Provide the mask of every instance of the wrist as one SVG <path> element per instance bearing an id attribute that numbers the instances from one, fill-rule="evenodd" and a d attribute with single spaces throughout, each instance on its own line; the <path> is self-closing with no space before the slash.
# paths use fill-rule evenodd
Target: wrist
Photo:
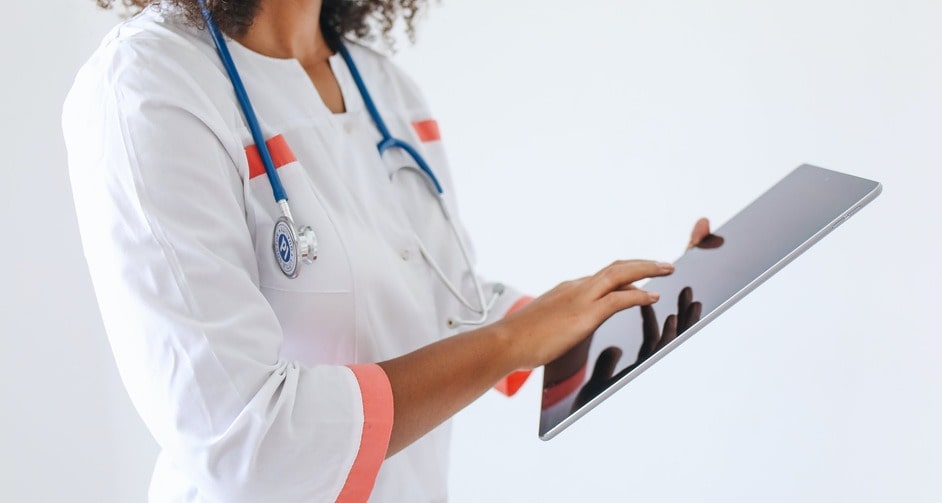
<path id="1" fill-rule="evenodd" d="M 491 347 L 496 348 L 496 354 L 494 359 L 497 363 L 502 376 L 518 370 L 529 370 L 534 367 L 529 362 L 529 353 L 522 343 L 523 339 L 513 325 L 505 320 L 501 320 L 490 325 L 484 329 L 491 332 Z"/>
<path id="2" fill-rule="evenodd" d="M 498 379 L 502 378 L 513 371 L 528 368 L 524 357 L 526 353 L 512 325 L 503 321 L 499 321 L 480 329 L 487 332 L 487 346 L 493 350 L 490 356 L 491 366 L 497 373 Z"/>

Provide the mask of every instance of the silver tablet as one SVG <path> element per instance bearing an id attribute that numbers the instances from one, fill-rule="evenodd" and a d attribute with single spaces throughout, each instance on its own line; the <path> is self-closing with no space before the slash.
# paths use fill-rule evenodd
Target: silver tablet
<path id="1" fill-rule="evenodd" d="M 653 306 L 626 310 L 613 315 L 591 336 L 568 353 L 545 367 L 539 433 L 542 440 L 549 440 L 681 344 L 880 194 L 882 186 L 877 182 L 804 164 L 793 171 L 675 263 L 674 275 L 650 280 L 643 288 L 661 293 L 661 300 Z"/>

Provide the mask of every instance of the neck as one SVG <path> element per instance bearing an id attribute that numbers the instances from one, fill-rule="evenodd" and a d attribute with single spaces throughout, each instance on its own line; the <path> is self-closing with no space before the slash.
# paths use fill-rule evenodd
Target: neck
<path id="1" fill-rule="evenodd" d="M 259 9 L 252 24 L 244 36 L 237 39 L 241 44 L 254 51 L 274 58 L 297 59 L 307 68 L 326 61 L 332 53 L 321 30 L 319 22 L 322 0 L 261 0 Z"/>

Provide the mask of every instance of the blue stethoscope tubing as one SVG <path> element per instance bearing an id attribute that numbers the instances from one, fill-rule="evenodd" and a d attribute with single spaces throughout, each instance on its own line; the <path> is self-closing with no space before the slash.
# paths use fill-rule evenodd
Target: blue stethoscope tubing
<path id="1" fill-rule="evenodd" d="M 205 4 L 205 0 L 198 0 L 207 27 L 225 69 L 229 77 L 263 164 L 272 189 L 273 195 L 283 214 L 276 223 L 273 241 L 274 253 L 284 274 L 290 278 L 297 277 L 299 270 L 297 258 L 300 254 L 308 264 L 317 258 L 317 240 L 311 227 L 296 229 L 288 203 L 288 197 L 274 163 L 255 112 L 222 33 Z M 471 320 L 450 317 L 446 322 L 451 329 L 461 325 L 479 325 L 486 322 L 490 311 L 504 291 L 503 284 L 493 285 L 491 301 L 486 301 L 483 290 L 464 241 L 445 204 L 443 188 L 433 171 L 420 153 L 405 141 L 392 136 L 375 103 L 352 57 L 344 45 L 339 43 L 339 51 L 352 77 L 370 116 L 381 136 L 377 148 L 380 156 L 392 148 L 399 148 L 409 155 L 431 184 L 443 213 L 449 223 L 456 238 L 462 255 L 469 269 L 480 307 L 474 307 L 450 281 L 418 239 L 418 244 L 420 252 L 448 289 L 460 303 L 481 317 Z"/>
<path id="2" fill-rule="evenodd" d="M 420 169 L 430 180 L 439 196 L 443 195 L 443 189 L 434 173 L 421 155 L 408 143 L 392 136 L 374 102 L 349 52 L 343 44 L 339 44 L 339 51 L 350 72 L 367 109 L 375 125 L 382 137 L 377 146 L 380 155 L 392 148 L 400 148 L 412 157 Z"/>
<path id="3" fill-rule="evenodd" d="M 198 0 L 209 32 L 213 40 L 221 60 L 230 79 L 236 95 L 244 114 L 254 142 L 257 147 L 272 189 L 276 202 L 287 201 L 287 195 L 277 171 L 263 134 L 253 106 L 229 51 L 223 35 L 214 20 L 206 5 L 204 0 Z"/>
<path id="4" fill-rule="evenodd" d="M 300 271 L 300 262 L 311 263 L 317 258 L 318 246 L 316 235 L 311 227 L 305 226 L 299 228 L 295 225 L 288 201 L 288 197 L 275 166 L 250 99 L 229 51 L 223 35 L 208 9 L 204 0 L 198 0 L 202 14 L 221 60 L 230 80 L 263 164 L 276 201 L 283 215 L 276 220 L 273 231 L 273 252 L 280 269 L 289 278 L 296 278 Z"/>

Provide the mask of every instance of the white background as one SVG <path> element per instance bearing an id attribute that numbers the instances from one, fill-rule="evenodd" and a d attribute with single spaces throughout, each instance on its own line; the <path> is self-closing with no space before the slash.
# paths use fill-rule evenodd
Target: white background
<path id="1" fill-rule="evenodd" d="M 396 57 L 424 87 L 441 125 L 457 179 L 464 218 L 475 237 L 482 271 L 538 294 L 563 279 L 588 274 L 617 257 L 674 258 L 682 251 L 690 225 L 701 214 L 722 222 L 798 164 L 809 162 L 884 182 L 883 196 L 665 360 L 548 444 L 536 439 L 539 386 L 535 378 L 511 401 L 491 392 L 458 416 L 452 464 L 452 501 L 942 501 L 942 341 L 939 331 L 942 236 L 942 2 L 935 0 L 662 1 L 452 0 L 430 11 L 414 48 L 403 47 Z M 4 241 L 0 254 L 3 288 L 0 327 L 0 457 L 0 501 L 143 501 L 156 448 L 129 403 L 111 359 L 79 243 L 57 117 L 71 77 L 117 17 L 96 11 L 91 1 L 6 2 L 0 44 L 3 65 L 0 188 Z"/>

